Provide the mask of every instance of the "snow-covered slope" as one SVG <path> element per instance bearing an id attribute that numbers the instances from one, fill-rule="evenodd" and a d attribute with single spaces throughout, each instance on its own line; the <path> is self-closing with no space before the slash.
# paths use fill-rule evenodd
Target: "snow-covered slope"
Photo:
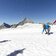
<path id="1" fill-rule="evenodd" d="M 52 25 L 54 26 L 51 26 L 51 32 L 52 32 L 54 33 L 49 35 L 43 34 L 42 33 L 42 25 L 40 24 L 26 24 L 22 26 L 19 26 L 16 28 L 4 29 L 0 30 L 0 56 L 7 56 L 14 52 L 15 50 L 19 50 L 25 48 L 25 51 L 24 49 L 23 54 L 20 53 L 14 56 L 56 56 L 56 26 Z M 11 40 L 9 41 L 4 41 L 3 43 L 3 40 Z M 2 40 L 2 44 L 1 42 Z M 12 55 L 11 54 L 11 56 L 12 56 Z"/>

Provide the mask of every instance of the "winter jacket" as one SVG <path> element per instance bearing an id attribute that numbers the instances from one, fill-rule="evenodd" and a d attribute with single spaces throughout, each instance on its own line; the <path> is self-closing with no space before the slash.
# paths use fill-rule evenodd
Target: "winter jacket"
<path id="1" fill-rule="evenodd" d="M 50 28 L 51 27 L 47 24 L 44 24 L 44 26 L 42 32 L 42 34 L 45 30 Z"/>

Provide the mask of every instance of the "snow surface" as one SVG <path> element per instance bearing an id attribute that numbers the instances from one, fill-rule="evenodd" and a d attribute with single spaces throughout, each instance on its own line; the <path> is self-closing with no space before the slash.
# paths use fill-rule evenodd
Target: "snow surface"
<path id="1" fill-rule="evenodd" d="M 42 35 L 42 25 L 40 24 L 26 24 L 22 26 L 19 26 L 16 28 L 4 29 L 0 30 L 0 41 L 7 40 L 12 40 L 10 41 L 5 42 L 1 43 L 0 44 L 0 56 L 6 56 L 11 53 L 15 51 L 16 50 L 17 50 L 21 49 L 26 48 L 23 52 L 23 54 L 18 54 L 15 56 L 56 56 L 56 25 L 51 25 L 51 32 L 53 32 L 53 34 L 47 35 L 43 33 Z"/>

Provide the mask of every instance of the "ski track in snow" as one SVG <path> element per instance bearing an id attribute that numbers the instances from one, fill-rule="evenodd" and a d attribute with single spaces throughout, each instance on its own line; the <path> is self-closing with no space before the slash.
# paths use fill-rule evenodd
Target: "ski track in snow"
<path id="1" fill-rule="evenodd" d="M 21 49 L 26 48 L 23 52 L 23 54 L 20 53 L 15 56 L 56 56 L 56 36 L 55 38 L 56 34 L 56 30 L 55 28 L 56 26 L 51 26 L 51 32 L 53 32 L 53 34 L 48 35 L 43 33 L 42 35 L 41 31 L 42 33 L 42 28 L 41 30 L 42 26 L 38 24 L 31 24 L 29 25 L 27 24 L 23 26 L 18 26 L 17 28 L 13 29 L 14 28 L 10 29 L 4 29 L 0 30 L 0 41 L 2 41 L 2 42 L 1 44 L 0 42 L 0 56 L 6 56 L 17 50 Z M 4 40 L 9 40 L 11 41 L 4 42 L 3 41 Z M 55 30 L 53 30 L 54 28 Z"/>

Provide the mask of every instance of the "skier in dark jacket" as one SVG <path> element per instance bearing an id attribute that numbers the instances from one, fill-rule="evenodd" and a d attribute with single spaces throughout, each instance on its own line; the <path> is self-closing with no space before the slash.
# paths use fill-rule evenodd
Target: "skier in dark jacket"
<path id="1" fill-rule="evenodd" d="M 43 29 L 42 34 L 45 30 L 46 34 L 49 34 L 50 30 L 50 26 L 47 24 L 43 24 Z"/>

